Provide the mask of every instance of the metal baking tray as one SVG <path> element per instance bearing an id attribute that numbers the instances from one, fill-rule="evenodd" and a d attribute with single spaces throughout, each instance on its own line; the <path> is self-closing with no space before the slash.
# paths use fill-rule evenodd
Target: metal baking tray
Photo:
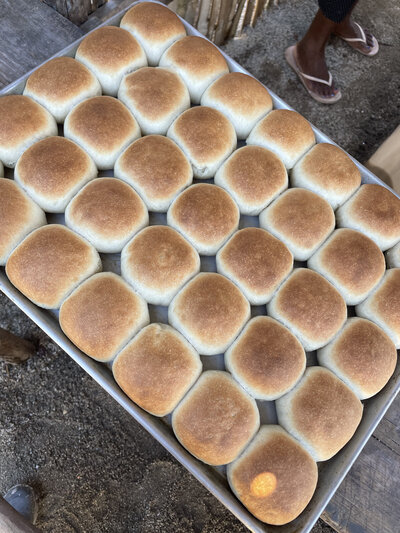
<path id="1" fill-rule="evenodd" d="M 250 530 L 259 533 L 306 533 L 310 531 L 364 446 L 400 389 L 400 360 L 398 362 L 395 372 L 386 386 L 378 395 L 364 402 L 364 413 L 362 421 L 350 442 L 331 460 L 319 464 L 319 479 L 316 491 L 310 503 L 299 517 L 285 526 L 272 526 L 262 523 L 247 511 L 231 492 L 227 482 L 224 467 L 214 468 L 202 463 L 189 454 L 179 443 L 173 435 L 169 416 L 161 419 L 148 414 L 128 399 L 113 379 L 109 366 L 95 361 L 85 355 L 71 343 L 61 330 L 57 318 L 57 311 L 44 310 L 36 306 L 26 298 L 8 281 L 3 267 L 0 267 L 0 289 L 55 342 L 73 359 L 182 464 Z M 261 415 L 261 423 L 276 423 L 276 416 L 273 402 L 258 402 Z M 101 254 L 104 270 L 120 273 L 119 254 Z M 0 95 L 22 93 L 27 79 L 31 71 L 0 91 Z M 377 183 L 389 188 L 366 168 L 352 158 L 362 174 L 362 183 Z M 167 308 L 157 307 L 149 305 L 151 321 L 167 322 Z M 223 356 L 202 356 L 203 368 L 223 368 Z M 83 37 L 53 56 L 73 56 Z M 215 271 L 215 258 L 202 257 L 202 271 Z M 222 51 L 231 71 L 249 73 Z M 274 108 L 292 109 L 280 98 L 268 89 L 273 100 Z M 100 25 L 117 25 L 130 6 Z M 150 213 L 150 224 L 166 223 L 166 215 Z M 258 217 L 242 217 L 240 227 L 258 225 Z M 335 143 L 315 127 L 313 127 L 317 142 Z M 64 223 L 63 215 L 47 215 L 48 222 Z M 189 35 L 201 35 L 198 31 L 182 19 Z M 265 306 L 252 307 L 252 316 L 265 313 Z M 315 364 L 315 354 L 307 354 L 308 364 Z M 112 171 L 99 173 L 99 175 L 112 175 Z M 12 171 L 7 171 L 6 176 L 12 177 Z M 351 307 L 348 314 L 352 314 Z"/>

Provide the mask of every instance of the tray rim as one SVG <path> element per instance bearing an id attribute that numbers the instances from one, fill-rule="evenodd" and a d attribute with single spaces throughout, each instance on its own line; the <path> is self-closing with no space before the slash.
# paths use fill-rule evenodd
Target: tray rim
<path id="1" fill-rule="evenodd" d="M 8 280 L 2 267 L 0 271 L 0 290 L 16 305 L 76 362 L 167 450 L 204 486 L 251 531 L 255 533 L 309 533 L 341 483 L 400 390 L 400 359 L 397 368 L 391 379 L 381 392 L 369 401 L 370 411 L 373 411 L 371 423 L 367 424 L 365 409 L 363 419 L 351 441 L 333 459 L 321 465 L 329 464 L 335 470 L 334 466 L 345 452 L 346 459 L 342 465 L 337 468 L 335 477 L 319 498 L 318 483 L 317 490 L 311 501 L 298 518 L 284 526 L 272 526 L 261 522 L 250 513 L 233 494 L 223 477 L 215 470 L 197 460 L 181 446 L 166 424 L 144 411 L 130 400 L 119 388 L 103 365 L 91 359 L 73 345 L 61 330 L 56 319 L 44 310 L 36 306 L 18 291 Z M 26 82 L 27 78 L 41 66 L 53 58 L 71 54 L 88 34 L 103 26 L 118 25 L 124 14 L 136 4 L 148 1 L 160 4 L 168 8 L 164 3 L 157 0 L 136 0 L 93 29 L 0 90 L 0 96 L 12 93 L 18 93 L 19 87 Z M 344 151 L 358 167 L 362 176 L 363 183 L 378 183 L 400 198 L 396 192 L 348 153 Z M 263 84 L 272 96 L 274 110 L 280 108 L 294 110 L 286 102 Z M 227 61 L 230 68 L 256 78 L 217 46 Z M 320 130 L 310 123 L 318 142 L 325 142 L 339 146 Z M 180 18 L 189 35 L 196 35 L 210 41 L 181 17 Z M 379 407 L 374 405 L 380 398 L 384 398 Z"/>

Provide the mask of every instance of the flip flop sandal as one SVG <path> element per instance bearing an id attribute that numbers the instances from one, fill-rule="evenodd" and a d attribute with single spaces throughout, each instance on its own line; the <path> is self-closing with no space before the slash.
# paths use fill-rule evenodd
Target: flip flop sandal
<path id="1" fill-rule="evenodd" d="M 321 103 L 328 104 L 332 104 L 336 102 L 341 99 L 342 95 L 340 90 L 333 96 L 329 96 L 325 97 L 316 92 L 311 90 L 306 84 L 305 80 L 308 80 L 327 85 L 327 86 L 332 87 L 333 79 L 331 74 L 329 71 L 329 77 L 328 81 L 311 76 L 306 74 L 302 72 L 297 64 L 294 53 L 296 46 L 296 44 L 286 49 L 285 54 L 285 58 L 288 63 L 298 76 L 305 88 L 312 98 Z"/>
<path id="2" fill-rule="evenodd" d="M 367 39 L 364 31 L 362 27 L 358 23 L 354 22 L 354 24 L 358 27 L 361 36 L 357 38 L 346 38 L 336 33 L 337 36 L 349 44 L 353 48 L 362 54 L 368 56 L 373 56 L 377 54 L 379 50 L 379 44 L 376 38 L 372 36 L 373 45 L 368 52 L 364 51 L 358 47 L 355 43 L 360 42 L 367 46 Z"/>

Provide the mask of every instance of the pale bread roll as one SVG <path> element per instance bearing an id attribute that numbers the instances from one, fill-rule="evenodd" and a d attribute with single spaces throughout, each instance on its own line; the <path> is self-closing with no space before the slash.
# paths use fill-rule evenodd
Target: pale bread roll
<path id="1" fill-rule="evenodd" d="M 272 151 L 281 158 L 287 169 L 291 169 L 296 163 L 315 143 L 315 136 L 309 122 L 297 112 L 284 109 L 272 110 L 269 114 L 258 122 L 249 135 L 246 141 L 248 145 L 257 145 L 262 146 Z"/>
<path id="2" fill-rule="evenodd" d="M 13 180 L 0 177 L 0 266 L 4 266 L 9 256 L 15 247 L 32 231 L 37 228 L 46 224 L 46 218 L 44 212 L 23 191 Z"/>
<path id="3" fill-rule="evenodd" d="M 124 77 L 118 91 L 118 97 L 130 110 L 138 121 L 143 135 L 155 134 L 166 135 L 168 128 L 177 117 L 186 110 L 190 108 L 190 97 L 187 88 L 180 77 L 173 70 L 157 67 L 144 67 Z"/>
<path id="4" fill-rule="evenodd" d="M 47 137 L 58 135 L 58 131 L 57 124 L 53 116 L 42 106 L 27 96 L 14 94 L 0 97 L 0 159 L 5 166 L 14 168 L 18 159 L 27 148 L 36 142 Z"/>
<path id="5" fill-rule="evenodd" d="M 224 74 L 229 72 L 228 65 L 224 57 L 217 47 L 205 38 L 191 35 L 184 37 L 173 44 L 165 51 L 160 60 L 159 65 L 162 67 L 169 67 L 176 71 L 181 77 L 188 88 L 191 98 L 192 104 L 199 104 L 202 96 L 204 92 L 211 83 Z"/>
<path id="6" fill-rule="evenodd" d="M 63 225 L 54 224 L 43 226 L 29 234 L 17 247 L 10 256 L 6 265 L 6 274 L 15 287 L 34 303 L 40 307 L 51 309 L 59 308 L 62 302 L 80 283 L 93 274 L 101 270 L 102 266 L 100 258 L 95 248 L 84 239 Z"/>
<path id="7" fill-rule="evenodd" d="M 170 47 L 173 43 L 186 35 L 185 27 L 177 15 L 172 11 L 166 7 L 157 3 L 149 2 L 141 2 L 134 6 L 126 12 L 120 23 L 121 28 L 128 30 L 139 42 L 145 51 L 147 56 L 149 65 L 154 66 L 158 65 L 161 56 L 166 49 Z"/>
<path id="8" fill-rule="evenodd" d="M 71 201 L 68 205 L 65 212 L 65 223 L 72 229 L 87 239 L 101 253 L 119 253 L 130 239 L 150 221 L 146 206 L 138 194 L 128 185 L 124 182 L 115 178 L 99 178 L 87 184 Z"/>
<path id="9" fill-rule="evenodd" d="M 257 80 L 249 75 L 238 72 L 232 72 L 226 74 L 219 78 L 211 84 L 201 97 L 201 105 L 212 107 L 224 113 L 234 126 L 237 134 L 238 139 L 246 139 L 257 122 L 272 109 L 272 100 L 266 88 Z"/>
<path id="10" fill-rule="evenodd" d="M 117 160 L 114 169 L 114 175 L 130 184 L 141 196 L 149 210 L 155 212 L 166 212 L 171 203 L 182 190 L 192 183 L 193 177 L 192 167 L 183 152 L 171 139 L 158 135 L 149 135 L 133 142 L 121 155 Z"/>
<path id="11" fill-rule="evenodd" d="M 263 229 L 254 227 L 248 227 L 236 232 L 218 252 L 216 258 L 217 271 L 227 277 L 239 287 L 252 305 L 259 305 L 266 304 L 280 285 L 293 269 L 293 256 L 287 247 L 279 240 Z"/>
<path id="12" fill-rule="evenodd" d="M 62 304 L 59 316 L 60 326 L 67 337 L 82 351 L 97 361 L 106 362 L 111 360 L 128 342 L 140 329 L 149 323 L 149 315 L 147 305 L 120 276 L 110 272 L 103 272 L 90 277 L 75 289 Z"/>
<path id="13" fill-rule="evenodd" d="M 200 354 L 207 355 L 213 355 L 225 352 L 228 347 L 238 335 L 247 321 L 250 317 L 250 305 L 239 289 L 230 281 L 222 275 L 214 273 L 200 273 L 185 285 L 172 301 L 168 310 L 168 317 L 169 323 L 184 335 Z"/>
<path id="14" fill-rule="evenodd" d="M 250 395 L 257 399 L 271 401 L 276 399 L 289 391 L 299 380 L 304 372 L 306 365 L 306 357 L 303 347 L 296 337 L 286 328 L 278 322 L 268 316 L 257 316 L 249 321 L 239 336 L 228 349 L 224 357 L 226 368 Z"/>
<path id="15" fill-rule="evenodd" d="M 263 522 L 277 526 L 289 523 L 297 517 L 305 509 L 315 492 L 318 476 L 318 471 L 316 463 L 305 449 L 300 444 L 278 425 L 263 425 L 251 443 L 239 457 L 227 467 L 227 475 L 229 484 L 233 492 L 248 510 L 257 518 Z"/>
<path id="16" fill-rule="evenodd" d="M 75 107 L 67 116 L 64 126 L 64 136 L 74 141 L 90 154 L 99 169 L 109 169 L 113 167 L 118 157 L 131 142 L 140 137 L 140 128 L 130 111 L 117 99 L 107 96 L 100 96 L 88 99 Z"/>
<path id="17" fill-rule="evenodd" d="M 82 148 L 72 141 L 64 137 L 50 137 L 36 143 L 26 150 L 19 159 L 15 167 L 14 178 L 25 191 L 46 211 L 50 213 L 59 213 L 64 212 L 67 205 L 72 198 L 84 185 L 97 176 L 97 169 L 93 160 Z"/>
<path id="18" fill-rule="evenodd" d="M 126 245 L 121 254 L 121 274 L 149 304 L 168 306 L 172 299 L 185 283 L 200 271 L 200 258 L 195 249 L 177 231 L 167 226 L 150 226 L 139 233 Z"/>
<path id="19" fill-rule="evenodd" d="M 58 57 L 52 59 L 34 71 L 28 78 L 23 94 L 32 98 L 48 110 L 53 115 L 57 122 L 62 123 L 73 107 L 87 98 L 101 95 L 101 87 L 97 78 L 88 68 L 78 61 L 70 57 Z"/>
<path id="20" fill-rule="evenodd" d="M 325 143 L 318 143 L 297 162 L 291 172 L 291 185 L 294 187 L 301 187 L 312 191 L 318 194 L 330 203 L 334 210 L 344 203 L 357 189 L 361 184 L 361 174 L 357 167 L 345 152 L 333 144 Z"/>
<path id="21" fill-rule="evenodd" d="M 361 400 L 368 398 L 378 393 L 386 384 L 394 372 L 397 361 L 397 353 L 395 345 L 383 330 L 371 321 L 356 317 L 352 317 L 347 320 L 343 328 L 329 344 L 318 350 L 317 355 L 319 364 L 334 372 L 342 381 L 348 385 Z"/>
<path id="22" fill-rule="evenodd" d="M 124 75 L 147 65 L 147 58 L 143 49 L 135 38 L 127 31 L 121 28 L 113 26 L 104 26 L 89 33 L 81 42 L 76 53 L 76 59 L 82 63 L 94 73 L 100 82 L 102 88 L 103 94 L 111 96 L 116 96 L 122 79 Z"/>
<path id="23" fill-rule="evenodd" d="M 228 191 L 236 201 L 242 214 L 249 215 L 257 215 L 288 187 L 288 178 L 286 169 L 282 161 L 272 152 L 259 146 L 244 146 L 234 151 L 224 163 L 220 166 L 215 175 L 214 182 Z"/>
<path id="24" fill-rule="evenodd" d="M 141 330 L 117 356 L 113 363 L 112 369 L 115 380 L 129 398 L 143 409 L 155 416 L 164 417 L 173 410 L 201 373 L 202 365 L 199 355 L 180 333 L 167 325 L 163 324 L 152 323 Z"/>
<path id="25" fill-rule="evenodd" d="M 214 465 L 220 465 L 230 463 L 241 453 L 259 428 L 259 413 L 256 403 L 232 378 L 228 373 L 220 371 L 206 371 L 200 377 L 197 382 L 186 395 L 174 411 L 172 417 L 172 425 L 175 435 L 182 445 L 194 456 L 207 464 Z"/>

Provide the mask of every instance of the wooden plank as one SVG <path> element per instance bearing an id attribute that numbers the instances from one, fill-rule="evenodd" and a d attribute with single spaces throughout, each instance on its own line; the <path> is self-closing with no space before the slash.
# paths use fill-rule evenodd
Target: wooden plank
<path id="1" fill-rule="evenodd" d="M 0 87 L 7 85 L 50 57 L 64 47 L 84 34 L 81 30 L 54 10 L 39 0 L 0 0 L 0 18 L 1 22 L 0 41 Z"/>
<path id="2" fill-rule="evenodd" d="M 87 20 L 89 15 L 108 0 L 41 0 L 54 9 L 63 16 L 67 18 L 76 25 L 80 25 Z"/>
<path id="3" fill-rule="evenodd" d="M 399 502 L 400 488 L 400 395 L 394 402 L 377 428 L 373 436 L 368 442 L 357 460 L 323 513 L 322 519 L 337 531 L 341 533 L 395 533 L 400 530 L 400 506 Z"/>
<path id="4" fill-rule="evenodd" d="M 366 164 L 366 166 L 386 183 L 393 188 L 396 192 L 400 194 L 400 125 L 395 130 L 378 149 L 369 160 Z"/>

